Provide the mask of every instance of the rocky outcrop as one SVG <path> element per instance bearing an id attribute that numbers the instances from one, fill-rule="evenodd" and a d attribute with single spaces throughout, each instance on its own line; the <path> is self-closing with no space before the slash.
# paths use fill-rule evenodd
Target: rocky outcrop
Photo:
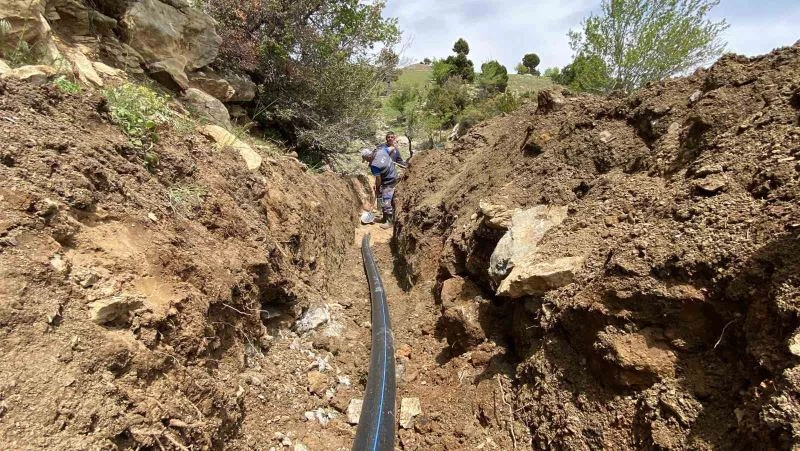
<path id="1" fill-rule="evenodd" d="M 8 50 L 14 47 L 21 39 L 32 44 L 37 44 L 45 41 L 50 37 L 51 29 L 44 16 L 45 4 L 44 0 L 2 0 L 0 4 L 0 19 L 8 23 L 10 27 L 0 39 L 0 50 Z"/>
<path id="2" fill-rule="evenodd" d="M 187 82 L 186 72 L 196 70 L 206 66 L 215 60 L 222 40 L 216 32 L 213 19 L 201 11 L 190 6 L 181 0 L 173 0 L 165 3 L 157 0 L 144 0 L 135 3 L 127 10 L 121 20 L 121 26 L 126 43 L 141 55 L 145 64 L 165 73 L 172 77 L 176 84 L 183 86 Z"/>
<path id="3" fill-rule="evenodd" d="M 211 102 L 197 91 L 188 92 L 186 98 L 206 117 L 225 126 L 229 126 L 228 114 L 220 102 L 241 103 L 252 101 L 257 93 L 257 85 L 247 75 L 215 73 L 209 66 L 216 59 L 222 40 L 216 31 L 214 20 L 200 9 L 192 7 L 186 0 L 97 0 L 91 3 L 80 0 L 0 0 L 0 19 L 9 23 L 10 28 L 0 40 L 0 57 L 20 42 L 24 42 L 40 56 L 41 61 L 54 66 L 62 65 L 82 83 L 103 87 L 103 77 L 119 77 L 108 70 L 112 67 L 136 74 L 148 73 L 152 78 L 170 90 L 183 92 L 193 88 L 202 91 L 219 102 Z M 99 59 L 110 64 L 100 72 L 95 65 Z"/>

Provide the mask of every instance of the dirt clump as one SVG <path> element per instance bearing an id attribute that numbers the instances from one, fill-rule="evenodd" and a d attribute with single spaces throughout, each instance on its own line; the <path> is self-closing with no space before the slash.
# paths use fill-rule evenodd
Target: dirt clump
<path id="1" fill-rule="evenodd" d="M 431 151 L 417 156 L 398 193 L 397 254 L 406 279 L 414 283 L 434 283 L 443 298 L 448 286 L 469 281 L 485 294 L 482 299 L 469 301 L 473 310 L 488 302 L 495 320 L 491 326 L 507 332 L 489 339 L 513 355 L 515 421 L 528 428 L 533 449 L 733 449 L 743 447 L 789 449 L 800 444 L 798 332 L 800 317 L 800 48 L 791 47 L 753 58 L 730 55 L 688 77 L 654 82 L 626 99 L 551 93 L 509 115 L 481 124 L 443 152 Z M 524 243 L 512 259 L 498 260 L 495 253 L 515 236 L 517 214 L 561 207 L 566 216 Z M 448 330 L 468 330 L 474 322 L 443 304 L 440 317 Z M 524 262 L 497 270 L 496 261 Z M 470 348 L 450 340 L 456 354 Z"/>

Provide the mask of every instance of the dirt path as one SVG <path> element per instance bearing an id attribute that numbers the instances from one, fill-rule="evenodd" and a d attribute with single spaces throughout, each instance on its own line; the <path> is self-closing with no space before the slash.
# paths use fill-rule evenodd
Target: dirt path
<path id="1" fill-rule="evenodd" d="M 331 296 L 326 301 L 331 320 L 314 331 L 300 336 L 293 333 L 279 333 L 265 356 L 254 358 L 253 371 L 242 376 L 249 394 L 245 398 L 246 412 L 264 412 L 264 403 L 270 406 L 271 415 L 259 417 L 247 414 L 234 448 L 265 449 L 306 449 L 315 450 L 350 449 L 357 426 L 348 424 L 347 409 L 352 399 L 361 399 L 366 384 L 369 359 L 370 327 L 369 294 L 363 271 L 359 241 L 365 232 L 372 234 L 372 245 L 389 301 L 397 352 L 398 414 L 402 398 L 419 398 L 422 412 L 408 429 L 398 427 L 397 449 L 513 449 L 513 444 L 504 418 L 508 418 L 508 406 L 502 403 L 503 396 L 510 397 L 508 378 L 503 378 L 504 390 L 502 394 L 498 379 L 471 364 L 469 355 L 450 359 L 447 342 L 437 337 L 438 310 L 431 285 L 418 286 L 408 293 L 402 290 L 393 272 L 393 258 L 390 247 L 391 232 L 371 226 L 357 229 L 338 279 L 329 281 Z"/>

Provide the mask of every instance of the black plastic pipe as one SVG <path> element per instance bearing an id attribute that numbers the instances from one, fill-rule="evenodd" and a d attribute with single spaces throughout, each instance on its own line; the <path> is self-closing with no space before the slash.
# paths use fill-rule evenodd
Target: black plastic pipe
<path id="1" fill-rule="evenodd" d="M 362 255 L 366 274 L 370 288 L 372 329 L 370 364 L 366 389 L 354 444 L 353 451 L 389 451 L 394 450 L 396 417 L 395 412 L 396 387 L 395 382 L 395 361 L 392 331 L 384 287 L 369 244 L 370 235 L 366 234 L 362 240 Z"/>

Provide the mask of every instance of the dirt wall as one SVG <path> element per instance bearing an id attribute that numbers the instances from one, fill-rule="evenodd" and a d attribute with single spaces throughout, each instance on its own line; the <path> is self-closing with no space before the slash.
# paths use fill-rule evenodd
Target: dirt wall
<path id="1" fill-rule="evenodd" d="M 262 322 L 263 310 L 289 312 L 295 316 L 322 298 L 330 277 L 341 266 L 361 202 L 361 182 L 330 173 L 312 174 L 294 158 L 267 154 L 260 169 L 248 171 L 243 160 L 232 149 L 218 149 L 201 135 L 165 126 L 146 166 L 143 156 L 109 120 L 101 95 L 91 90 L 68 96 L 52 86 L 38 86 L 9 80 L 0 82 L 0 371 L 0 439 L 8 449 L 176 449 L 189 442 L 197 449 L 221 448 L 237 431 L 244 415 L 243 389 L 234 379 L 248 364 L 248 358 L 270 347 L 272 338 Z"/>
<path id="2" fill-rule="evenodd" d="M 502 343 L 516 355 L 516 419 L 530 428 L 533 449 L 730 449 L 742 447 L 788 449 L 800 443 L 798 312 L 800 300 L 800 48 L 785 48 L 755 59 L 728 54 L 710 68 L 687 77 L 653 83 L 630 97 L 598 97 L 549 92 L 512 114 L 478 126 L 448 149 L 419 155 L 400 188 L 397 253 L 411 283 L 435 278 L 441 291 L 452 280 L 474 282 L 492 303 L 477 338 Z M 538 241 L 532 263 L 581 262 L 559 273 L 537 274 L 525 289 L 544 279 L 550 288 L 522 296 L 506 296 L 489 268 L 498 243 L 508 231 L 501 218 L 539 206 L 565 209 L 566 217 Z M 448 294 L 441 293 L 443 332 L 462 353 L 472 350 L 459 336 L 475 327 L 452 313 Z"/>

